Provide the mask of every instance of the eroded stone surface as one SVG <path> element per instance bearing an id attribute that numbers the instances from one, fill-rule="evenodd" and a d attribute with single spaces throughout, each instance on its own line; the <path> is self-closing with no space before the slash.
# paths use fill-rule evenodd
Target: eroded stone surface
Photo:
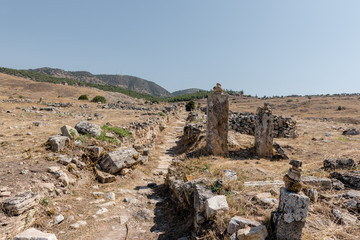
<path id="1" fill-rule="evenodd" d="M 257 156 L 267 158 L 271 158 L 273 155 L 273 136 L 274 124 L 274 120 L 271 109 L 270 109 L 269 105 L 265 103 L 263 108 L 259 107 L 257 110 L 257 115 L 255 123 L 255 151 Z"/>
<path id="2" fill-rule="evenodd" d="M 35 193 L 31 192 L 27 192 L 20 194 L 12 198 L 10 198 L 4 201 L 2 205 L 3 211 L 9 215 L 13 216 L 15 215 L 19 215 L 32 208 L 38 205 L 39 196 Z"/>
<path id="3" fill-rule="evenodd" d="M 207 151 L 211 154 L 215 155 L 228 156 L 228 132 L 229 110 L 229 98 L 227 94 L 223 94 L 220 90 L 213 94 L 209 94 L 207 101 L 207 120 L 206 141 L 206 145 Z"/>
<path id="4" fill-rule="evenodd" d="M 84 134 L 89 134 L 93 136 L 100 136 L 101 132 L 101 128 L 97 125 L 86 121 L 80 121 L 80 122 L 76 124 L 75 129 L 79 132 L 77 133 Z"/>
<path id="5" fill-rule="evenodd" d="M 104 171 L 109 173 L 112 174 L 116 174 L 120 172 L 123 168 L 129 168 L 136 164 L 137 164 L 141 162 L 141 157 L 137 151 L 133 148 L 128 148 L 120 150 L 109 153 L 102 158 L 99 162 L 99 164 Z"/>
<path id="6" fill-rule="evenodd" d="M 277 211 L 272 213 L 272 217 L 271 222 L 275 231 L 276 239 L 287 239 L 302 240 L 302 229 L 305 224 L 309 206 L 310 200 L 307 196 L 287 191 L 286 188 L 280 188 L 280 200 L 279 205 Z"/>

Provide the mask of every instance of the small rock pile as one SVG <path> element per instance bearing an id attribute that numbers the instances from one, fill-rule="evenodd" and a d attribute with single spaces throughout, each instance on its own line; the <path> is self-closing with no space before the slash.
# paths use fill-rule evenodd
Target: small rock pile
<path id="1" fill-rule="evenodd" d="M 301 161 L 295 160 L 291 160 L 289 164 L 293 166 L 290 168 L 289 168 L 288 172 L 284 177 L 283 179 L 285 183 L 285 186 L 288 191 L 297 193 L 301 191 L 302 187 L 301 178 L 301 174 L 302 168 L 301 170 L 302 163 Z"/>

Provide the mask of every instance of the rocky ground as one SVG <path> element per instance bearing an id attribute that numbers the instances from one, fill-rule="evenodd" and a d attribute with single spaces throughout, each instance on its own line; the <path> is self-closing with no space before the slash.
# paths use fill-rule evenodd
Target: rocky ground
<path id="1" fill-rule="evenodd" d="M 223 233 L 228 229 L 231 218 L 237 216 L 269 227 L 270 213 L 277 208 L 282 181 L 290 166 L 288 160 L 260 159 L 253 154 L 254 136 L 231 130 L 229 134 L 230 158 L 208 156 L 204 152 L 204 124 L 206 117 L 200 110 L 189 119 L 182 106 L 172 109 L 170 104 L 150 104 L 120 94 L 103 92 L 93 89 L 32 82 L 28 80 L 0 74 L 0 117 L 1 121 L 0 148 L 1 163 L 0 174 L 0 200 L 2 207 L 0 214 L 0 239 L 11 239 L 21 232 L 32 227 L 55 235 L 59 239 L 189 239 L 194 229 L 194 218 L 192 210 L 179 203 L 177 196 L 173 194 L 177 185 L 169 186 L 166 180 L 173 176 L 186 183 L 204 178 L 214 194 L 225 194 L 229 209 L 210 223 L 204 223 L 198 233 L 204 240 L 230 237 Z M 360 135 L 356 135 L 360 122 L 358 96 L 294 97 L 290 98 L 258 99 L 239 96 L 230 98 L 230 110 L 236 112 L 256 112 L 256 108 L 269 101 L 275 115 L 290 118 L 296 122 L 298 138 L 276 138 L 275 140 L 289 158 L 303 161 L 301 174 L 310 189 L 316 190 L 317 194 L 312 194 L 309 212 L 303 233 L 303 239 L 359 239 L 359 187 L 343 185 L 334 179 L 333 169 L 324 169 L 326 159 L 353 159 L 352 169 L 337 169 L 338 174 L 359 170 Z M 87 150 L 93 146 L 101 146 L 104 151 L 103 156 L 121 147 L 133 147 L 149 161 L 126 168 L 109 183 L 99 183 L 94 172 L 97 161 L 93 162 Z M 107 129 L 113 127 L 130 131 L 132 138 L 123 137 L 108 129 L 104 138 L 81 136 L 82 141 L 71 140 L 60 152 L 52 152 L 46 144 L 50 136 L 61 134 L 60 128 L 66 125 L 73 127 L 81 121 L 86 121 Z M 107 105 L 77 100 L 81 94 L 88 94 L 90 99 L 98 94 L 108 98 Z M 4 203 L 24 192 L 29 194 L 21 196 L 27 203 L 7 212 L 10 205 Z M 182 141 L 187 117 L 195 127 L 186 132 L 194 144 L 186 144 Z M 355 135 L 344 135 L 344 130 L 354 129 L 349 132 Z M 228 177 L 233 180 L 226 183 L 219 181 Z M 200 100 L 200 107 L 206 107 L 205 100 Z"/>

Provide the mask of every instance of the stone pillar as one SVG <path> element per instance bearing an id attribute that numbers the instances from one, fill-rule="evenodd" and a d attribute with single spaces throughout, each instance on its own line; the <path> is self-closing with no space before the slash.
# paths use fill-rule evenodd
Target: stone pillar
<path id="1" fill-rule="evenodd" d="M 288 240 L 302 240 L 302 229 L 305 225 L 310 199 L 302 193 L 298 193 L 301 189 L 301 177 L 300 175 L 302 162 L 300 161 L 293 160 L 289 163 L 293 166 L 289 170 L 288 174 L 284 178 L 286 187 L 282 187 L 280 190 L 279 205 L 277 210 L 271 214 L 271 223 L 274 230 L 275 235 L 275 239 Z"/>
<path id="2" fill-rule="evenodd" d="M 255 152 L 258 157 L 269 158 L 273 157 L 273 138 L 274 122 L 274 118 L 272 114 L 272 112 L 268 104 L 269 103 L 265 103 L 263 108 L 259 107 L 257 110 L 257 114 L 255 122 Z"/>
<path id="3" fill-rule="evenodd" d="M 220 84 L 218 82 L 214 89 L 214 93 L 208 96 L 207 105 L 207 123 L 206 142 L 206 146 L 208 153 L 213 155 L 228 156 L 228 132 L 229 110 L 229 102 L 228 95 L 224 94 Z"/>

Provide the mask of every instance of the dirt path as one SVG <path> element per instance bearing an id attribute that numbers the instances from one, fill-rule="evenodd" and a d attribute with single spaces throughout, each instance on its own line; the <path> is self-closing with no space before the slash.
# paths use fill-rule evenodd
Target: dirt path
<path id="1" fill-rule="evenodd" d="M 112 190 L 116 194 L 115 206 L 104 207 L 109 211 L 96 218 L 98 222 L 96 235 L 91 236 L 87 236 L 86 239 L 100 239 L 105 240 L 124 239 L 178 239 L 176 238 L 187 236 L 184 232 L 176 228 L 176 224 L 173 223 L 174 219 L 173 210 L 168 199 L 169 195 L 166 191 L 164 184 L 163 185 L 167 170 L 174 158 L 172 151 L 182 133 L 185 122 L 183 116 L 178 118 L 174 118 L 169 122 L 167 127 L 158 137 L 156 141 L 155 148 L 152 152 L 152 161 L 158 160 L 158 164 L 149 164 L 149 169 L 152 173 L 150 177 L 139 172 L 134 171 L 133 175 L 136 175 L 136 179 L 128 184 L 126 189 L 120 187 Z"/>

